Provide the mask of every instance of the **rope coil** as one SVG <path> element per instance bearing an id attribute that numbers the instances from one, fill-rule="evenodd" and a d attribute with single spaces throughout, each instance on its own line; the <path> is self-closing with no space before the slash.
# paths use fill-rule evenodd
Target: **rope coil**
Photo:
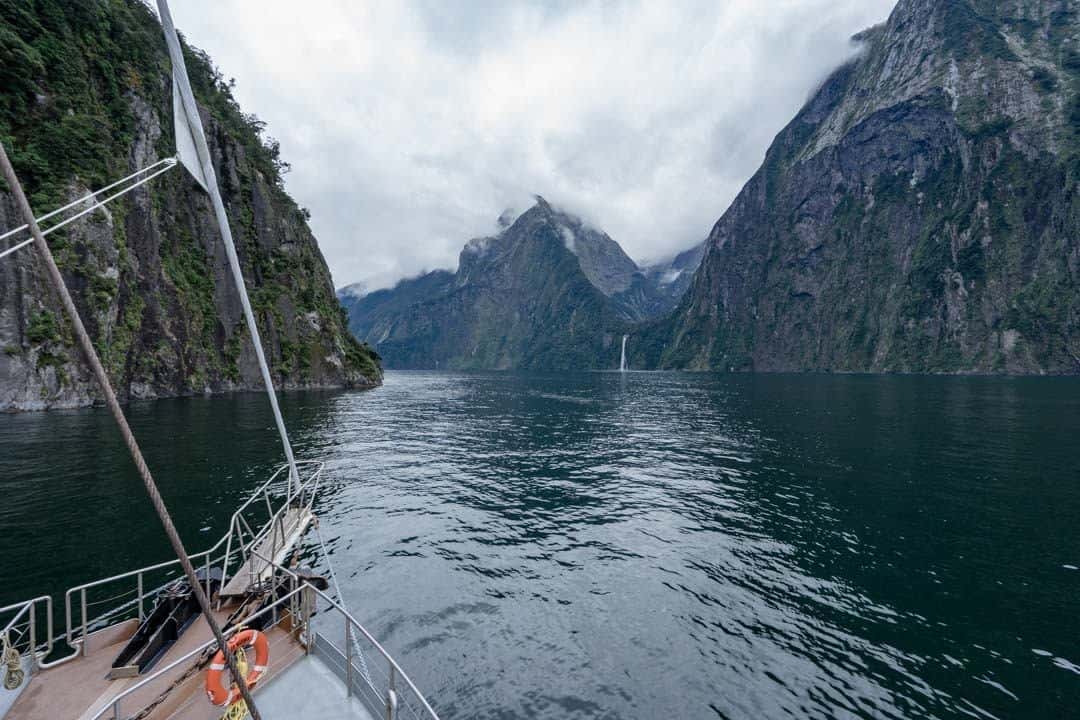
<path id="1" fill-rule="evenodd" d="M 3 686 L 7 690 L 15 690 L 22 684 L 25 674 L 21 664 L 21 656 L 18 650 L 10 641 L 6 632 L 0 639 L 0 664 L 6 665 Z"/>

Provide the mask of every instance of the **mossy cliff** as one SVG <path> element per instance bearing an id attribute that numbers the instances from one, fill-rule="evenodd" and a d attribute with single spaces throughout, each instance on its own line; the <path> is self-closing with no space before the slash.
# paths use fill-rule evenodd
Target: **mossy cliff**
<path id="1" fill-rule="evenodd" d="M 262 384 L 209 199 L 179 167 L 92 216 L 50 236 L 49 242 L 119 394 L 125 398 L 159 397 L 256 388 Z M 137 0 L 0 0 L 0 134 L 36 211 L 40 214 L 174 153 L 170 67 L 160 26 L 149 8 Z M 308 226 L 307 215 L 283 190 L 282 173 L 288 169 L 260 120 L 241 111 L 227 83 L 204 54 L 185 47 L 188 66 L 265 349 L 279 387 L 371 387 L 382 381 L 378 356 L 348 334 L 326 264 Z M 34 409 L 93 403 L 97 393 L 33 248 L 0 261 L 0 409 Z M 0 228 L 22 224 L 7 190 L 0 184 Z"/>

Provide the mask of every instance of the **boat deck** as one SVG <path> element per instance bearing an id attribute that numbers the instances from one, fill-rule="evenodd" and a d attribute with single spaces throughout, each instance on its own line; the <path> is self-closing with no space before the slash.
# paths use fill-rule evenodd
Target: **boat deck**
<path id="1" fill-rule="evenodd" d="M 109 681 L 106 677 L 112 662 L 136 629 L 136 622 L 130 621 L 91 635 L 87 640 L 87 655 L 33 675 L 3 720 L 88 720 L 112 703 L 115 698 L 143 680 L 146 675 Z M 166 699 L 145 716 L 146 720 L 217 720 L 223 711 L 209 704 L 203 691 L 204 673 L 200 671 L 186 678 L 170 691 Z M 277 626 L 266 632 L 270 643 L 271 663 L 263 681 L 263 687 L 304 655 L 303 649 L 290 634 Z M 192 664 L 184 663 L 137 690 L 121 702 L 121 717 L 129 717 L 156 700 L 167 689 L 182 678 Z M 204 619 L 200 616 L 155 665 L 155 669 L 163 668 L 211 639 L 212 635 Z M 229 617 L 226 610 L 214 614 L 220 623 Z"/>
<path id="2" fill-rule="evenodd" d="M 271 682 L 266 685 L 254 696 L 261 712 L 276 718 L 317 718 L 321 720 L 376 720 L 356 696 L 348 697 L 345 685 L 323 661 L 314 656 L 306 656 L 290 666 Z"/>

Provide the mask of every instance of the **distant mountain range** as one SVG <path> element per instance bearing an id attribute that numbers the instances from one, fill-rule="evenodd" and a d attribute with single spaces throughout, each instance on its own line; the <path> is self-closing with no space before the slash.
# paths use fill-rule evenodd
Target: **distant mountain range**
<path id="1" fill-rule="evenodd" d="M 699 370 L 1055 374 L 1080 374 L 1080 7 L 1072 0 L 900 0 L 886 23 L 857 35 L 858 55 L 830 76 L 771 145 L 764 162 L 709 233 L 705 244 L 660 267 L 638 268 L 609 237 L 541 201 L 497 236 L 473 241 L 465 248 L 457 273 L 435 272 L 369 296 L 343 292 L 352 329 L 399 367 L 616 367 L 619 335 L 628 334 L 631 367 Z"/>
<path id="2" fill-rule="evenodd" d="M 504 212 L 498 235 L 470 240 L 460 254 L 458 271 L 439 270 L 399 282 L 394 288 L 367 293 L 360 285 L 340 289 L 337 296 L 347 311 L 351 332 L 377 349 L 388 367 L 523 368 L 598 368 L 618 366 L 617 335 L 637 322 L 659 317 L 673 309 L 685 291 L 704 250 L 702 245 L 660 265 L 640 268 L 611 237 L 538 197 L 535 205 L 517 218 Z"/>

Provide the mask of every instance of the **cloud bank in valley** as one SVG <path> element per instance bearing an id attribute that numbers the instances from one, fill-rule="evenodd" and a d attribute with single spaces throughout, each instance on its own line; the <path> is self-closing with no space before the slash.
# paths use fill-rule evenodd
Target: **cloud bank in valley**
<path id="1" fill-rule="evenodd" d="M 360 281 L 371 290 L 428 269 L 456 267 L 458 252 L 469 238 L 494 233 L 498 215 L 508 207 L 524 210 L 537 192 L 610 233 L 638 262 L 667 257 L 702 240 L 762 159 L 770 142 L 828 73 L 853 53 L 849 36 L 886 18 L 895 0 L 780 0 L 573 2 L 533 2 L 406 0 L 391 3 L 318 0 L 297 3 L 218 0 L 213 3 L 180 3 L 174 10 L 179 28 L 237 82 L 236 95 L 243 108 L 262 117 L 293 169 L 286 179 L 288 191 L 313 213 L 311 223 L 338 285 Z"/>

